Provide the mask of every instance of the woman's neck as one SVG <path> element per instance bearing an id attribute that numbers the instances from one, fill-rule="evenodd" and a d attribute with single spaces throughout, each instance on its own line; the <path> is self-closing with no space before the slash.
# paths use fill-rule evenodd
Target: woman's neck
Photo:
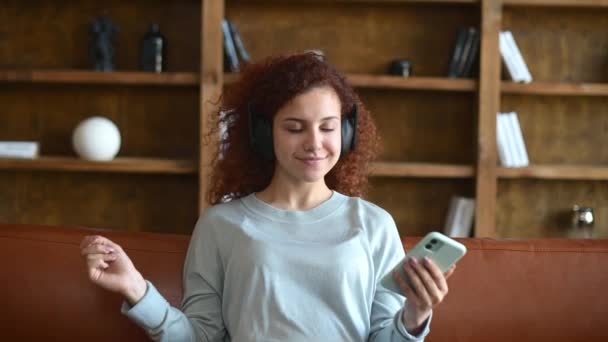
<path id="1" fill-rule="evenodd" d="M 327 187 L 324 181 L 315 183 L 299 184 L 292 184 L 273 178 L 269 186 L 260 192 L 256 193 L 256 197 L 270 205 L 279 209 L 286 210 L 300 211 L 307 210 L 314 208 L 331 198 L 333 191 Z"/>

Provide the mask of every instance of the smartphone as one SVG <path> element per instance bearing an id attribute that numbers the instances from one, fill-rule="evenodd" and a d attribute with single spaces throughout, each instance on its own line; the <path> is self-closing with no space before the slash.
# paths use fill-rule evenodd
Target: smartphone
<path id="1" fill-rule="evenodd" d="M 392 274 L 395 271 L 401 272 L 408 285 L 412 286 L 411 282 L 407 274 L 403 268 L 404 263 L 411 257 L 416 257 L 420 262 L 426 255 L 436 264 L 443 273 L 447 272 L 452 266 L 466 254 L 466 247 L 462 244 L 438 232 L 431 232 L 424 237 L 397 265 L 392 268 L 390 272 L 383 276 L 381 283 L 384 287 L 399 294 L 404 295 L 394 280 Z"/>

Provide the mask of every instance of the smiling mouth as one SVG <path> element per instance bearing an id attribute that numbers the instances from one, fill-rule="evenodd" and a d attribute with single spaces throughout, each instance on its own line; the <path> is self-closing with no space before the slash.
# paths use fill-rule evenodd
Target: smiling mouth
<path id="1" fill-rule="evenodd" d="M 302 161 L 306 161 L 311 162 L 318 161 L 326 159 L 327 158 L 296 158 Z"/>

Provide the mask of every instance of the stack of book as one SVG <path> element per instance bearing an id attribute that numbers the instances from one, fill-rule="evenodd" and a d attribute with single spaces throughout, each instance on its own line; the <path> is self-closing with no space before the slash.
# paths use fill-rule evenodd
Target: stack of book
<path id="1" fill-rule="evenodd" d="M 513 81 L 518 82 L 528 83 L 532 82 L 532 77 L 521 53 L 516 43 L 512 33 L 509 31 L 501 31 L 499 37 L 499 48 L 505 66 Z"/>
<path id="2" fill-rule="evenodd" d="M 222 23 L 222 27 L 224 40 L 224 67 L 226 71 L 233 72 L 240 72 L 241 64 L 246 64 L 250 63 L 250 56 L 245 48 L 238 29 L 234 23 L 228 20 L 224 19 Z"/>
<path id="3" fill-rule="evenodd" d="M 497 120 L 497 141 L 498 153 L 501 164 L 505 167 L 526 167 L 529 165 L 529 161 L 525 143 L 518 117 L 516 112 L 509 112 L 507 113 L 498 113 Z"/>
<path id="4" fill-rule="evenodd" d="M 454 48 L 448 71 L 448 77 L 453 78 L 465 78 L 472 77 L 478 65 L 480 41 L 480 31 L 472 26 L 467 28 L 460 28 L 458 31 Z"/>
<path id="5" fill-rule="evenodd" d="M 472 232 L 473 221 L 475 210 L 475 199 L 459 196 L 454 196 L 450 199 L 450 203 L 444 227 L 444 232 L 447 236 L 454 237 L 470 237 Z"/>
<path id="6" fill-rule="evenodd" d="M 33 159 L 38 157 L 39 151 L 39 143 L 34 141 L 0 141 L 0 158 L 12 158 Z"/>

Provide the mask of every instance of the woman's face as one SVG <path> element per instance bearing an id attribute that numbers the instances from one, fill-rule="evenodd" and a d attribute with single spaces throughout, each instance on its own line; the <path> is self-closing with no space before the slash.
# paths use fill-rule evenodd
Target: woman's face
<path id="1" fill-rule="evenodd" d="M 296 182 L 315 182 L 322 180 L 338 161 L 341 147 L 341 105 L 338 97 L 333 88 L 326 86 L 313 88 L 295 97 L 281 108 L 274 117 L 273 126 L 273 137 L 275 153 L 277 162 L 276 171 Z"/>

